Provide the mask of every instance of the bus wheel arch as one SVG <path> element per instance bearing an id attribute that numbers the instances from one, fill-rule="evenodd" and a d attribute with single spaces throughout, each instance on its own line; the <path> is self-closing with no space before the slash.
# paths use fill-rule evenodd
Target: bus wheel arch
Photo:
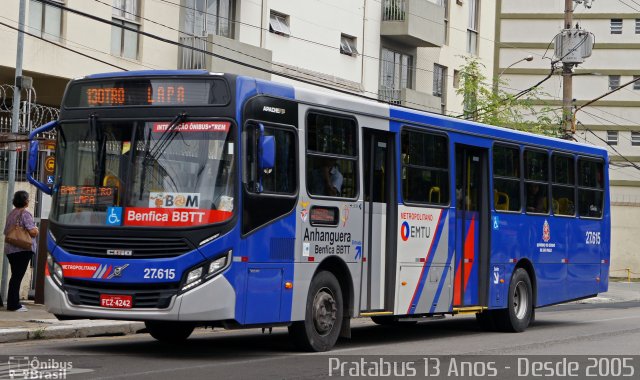
<path id="1" fill-rule="evenodd" d="M 329 257 L 321 262 L 315 271 L 309 286 L 305 303 L 305 320 L 293 322 L 289 327 L 289 334 L 295 346 L 306 351 L 328 351 L 334 346 L 338 338 L 350 335 L 349 321 L 353 310 L 352 302 L 354 289 L 351 277 L 346 263 L 337 257 Z"/>
<path id="2" fill-rule="evenodd" d="M 524 332 L 534 318 L 535 297 L 534 282 L 535 277 L 530 274 L 533 268 L 528 261 L 521 260 L 515 268 L 510 277 L 507 288 L 507 293 L 506 297 L 507 303 L 507 308 L 493 311 L 491 318 L 494 325 L 497 329 L 507 332 Z M 479 322 L 483 325 L 483 321 L 479 318 Z"/>
<path id="3" fill-rule="evenodd" d="M 335 256 L 331 256 L 322 261 L 314 273 L 314 278 L 320 271 L 327 271 L 333 274 L 338 281 L 342 290 L 343 303 L 344 317 L 347 318 L 353 316 L 354 306 L 353 307 L 354 291 L 353 281 L 349 270 L 345 262 L 341 259 Z"/>
<path id="4" fill-rule="evenodd" d="M 534 309 L 537 304 L 537 280 L 534 267 L 531 261 L 525 258 L 519 260 L 514 269 L 514 273 L 518 268 L 523 268 L 527 273 L 531 282 L 533 299 L 533 303 L 532 305 Z"/>

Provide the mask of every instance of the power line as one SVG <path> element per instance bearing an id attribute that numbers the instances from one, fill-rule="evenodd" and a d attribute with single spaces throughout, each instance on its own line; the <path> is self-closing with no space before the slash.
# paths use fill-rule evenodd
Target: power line
<path id="1" fill-rule="evenodd" d="M 227 57 L 202 49 L 194 47 L 159 36 L 152 33 L 146 32 L 124 25 L 68 7 L 62 4 L 49 0 L 37 0 L 37 1 L 90 19 L 95 21 L 113 26 L 139 34 L 161 42 L 188 49 L 195 51 L 246 67 L 273 75 L 289 79 L 314 86 L 370 100 L 374 100 L 383 103 L 389 103 L 360 94 L 330 86 L 324 78 L 315 76 L 311 74 L 301 72 L 301 74 L 323 81 L 319 82 L 279 72 L 261 67 L 231 58 Z M 415 104 L 422 107 L 422 104 L 410 103 Z"/>
<path id="2" fill-rule="evenodd" d="M 609 145 L 610 148 L 614 151 L 622 158 L 626 161 L 632 166 L 636 169 L 640 171 L 640 166 L 631 161 L 625 156 L 623 155 L 616 149 L 613 146 Z M 589 132 L 593 135 L 598 139 L 606 144 L 607 142 L 599 136 L 589 129 L 584 129 Z"/>
<path id="3" fill-rule="evenodd" d="M 219 18 L 233 23 L 251 27 L 263 31 L 270 32 L 270 29 L 238 20 L 229 17 L 221 16 L 217 14 L 199 10 L 189 6 L 172 2 L 168 0 L 155 0 L 191 11 L 197 12 L 202 14 Z M 330 45 L 296 36 L 290 33 L 287 37 L 309 43 L 336 50 L 340 50 L 339 46 Z M 132 14 L 142 19 L 168 28 L 183 34 L 192 36 L 184 31 L 179 30 L 130 12 L 124 11 L 126 13 Z M 381 58 L 364 54 L 364 52 L 359 52 L 358 55 L 371 60 L 387 63 L 395 63 L 392 61 L 388 61 Z M 444 23 L 439 23 L 436 21 L 428 19 L 416 14 L 408 12 L 409 14 L 433 23 L 440 25 L 444 25 Z M 220 45 L 207 41 L 207 43 L 223 48 L 231 50 L 240 54 L 246 55 L 246 53 L 233 50 L 225 46 Z M 430 73 L 435 72 L 426 68 L 416 66 L 412 69 Z M 512 88 L 505 86 L 499 85 L 500 88 L 519 91 L 519 89 Z M 456 28 L 450 25 L 449 28 L 466 33 L 466 30 Z M 466 51 L 449 46 L 451 48 L 465 54 L 469 54 Z M 495 43 L 496 41 L 477 35 L 482 39 Z M 103 4 L 114 7 L 99 0 L 93 0 Z M 345 10 L 334 5 L 326 4 L 332 7 Z M 448 78 L 454 79 L 454 75 L 447 75 Z M 539 56 L 540 53 L 528 52 Z M 491 83 L 485 83 L 491 85 Z M 380 1 L 375 1 L 379 3 Z"/>
<path id="4" fill-rule="evenodd" d="M 144 62 L 139 60 L 135 60 L 129 59 L 125 57 L 116 56 L 108 52 L 103 51 L 89 46 L 87 46 L 65 37 L 56 35 L 44 31 L 40 31 L 44 34 L 53 38 L 59 38 L 64 41 L 87 50 L 102 54 L 124 60 L 129 63 L 144 67 L 151 69 L 156 69 L 161 66 L 154 65 L 148 62 Z M 20 25 L 18 21 L 4 16 L 0 16 L 0 18 L 10 21 L 16 24 L 16 25 Z M 26 24 L 22 25 L 26 28 L 37 31 L 37 29 L 30 26 Z M 43 37 L 48 43 L 50 40 Z"/>
<path id="5" fill-rule="evenodd" d="M 58 43 L 46 39 L 40 36 L 31 33 L 26 31 L 22 31 L 17 28 L 5 23 L 0 22 L 0 26 L 1 25 L 19 32 L 29 36 L 46 42 L 56 46 L 63 49 L 67 50 L 82 56 L 96 61 L 123 71 L 128 71 L 127 69 L 97 58 L 93 57 L 89 55 L 70 48 Z"/>

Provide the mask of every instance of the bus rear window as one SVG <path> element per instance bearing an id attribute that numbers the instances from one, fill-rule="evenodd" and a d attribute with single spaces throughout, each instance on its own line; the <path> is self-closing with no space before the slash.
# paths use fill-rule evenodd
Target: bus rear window
<path id="1" fill-rule="evenodd" d="M 603 206 L 604 202 L 604 170 L 602 161 L 599 161 L 582 158 L 578 160 L 578 207 L 579 215 L 583 217 L 589 217 L 598 218 L 602 217 Z"/>

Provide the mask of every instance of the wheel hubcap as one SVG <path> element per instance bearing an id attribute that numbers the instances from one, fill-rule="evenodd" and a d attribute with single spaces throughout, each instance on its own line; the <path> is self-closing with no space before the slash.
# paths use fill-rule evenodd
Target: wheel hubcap
<path id="1" fill-rule="evenodd" d="M 513 299 L 513 305 L 515 314 L 518 319 L 523 319 L 527 313 L 528 305 L 528 296 L 526 284 L 522 280 L 516 284 Z"/>
<path id="2" fill-rule="evenodd" d="M 326 288 L 322 288 L 315 294 L 313 305 L 313 320 L 316 331 L 321 335 L 327 335 L 332 329 L 336 320 L 337 309 L 335 300 L 330 290 Z"/>

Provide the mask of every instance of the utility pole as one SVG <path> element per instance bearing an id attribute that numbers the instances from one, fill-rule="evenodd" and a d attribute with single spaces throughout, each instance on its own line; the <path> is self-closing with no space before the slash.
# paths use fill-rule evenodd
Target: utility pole
<path id="1" fill-rule="evenodd" d="M 563 119 L 563 128 L 565 136 L 570 136 L 572 129 L 572 103 L 573 98 L 572 87 L 572 70 L 573 64 L 565 62 L 563 64 Z M 574 0 L 565 0 L 564 23 L 564 30 L 572 29 Z"/>
<path id="2" fill-rule="evenodd" d="M 11 136 L 15 137 L 19 129 L 19 116 L 22 85 L 22 73 L 24 38 L 24 30 L 26 7 L 26 0 L 20 0 L 17 43 L 16 59 L 15 82 L 13 101 Z M 8 173 L 7 196 L 7 216 L 12 209 L 12 199 L 15 187 L 16 157 L 17 159 L 16 144 L 13 142 L 9 144 L 9 160 Z M 0 292 L 6 299 L 7 291 L 8 261 L 6 254 L 3 255 L 2 276 L 0 280 Z"/>

